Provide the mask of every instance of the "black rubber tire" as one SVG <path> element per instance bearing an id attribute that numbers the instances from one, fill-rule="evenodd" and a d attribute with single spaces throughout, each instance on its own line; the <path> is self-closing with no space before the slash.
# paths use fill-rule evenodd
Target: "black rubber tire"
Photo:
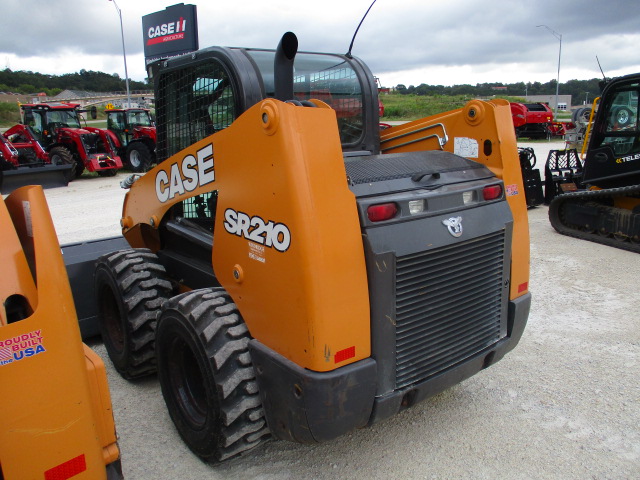
<path id="1" fill-rule="evenodd" d="M 126 154 L 126 163 L 128 168 L 133 172 L 142 173 L 146 172 L 150 167 L 152 160 L 152 155 L 148 147 L 144 143 L 137 141 L 132 143 L 127 147 Z"/>
<path id="2" fill-rule="evenodd" d="M 56 146 L 51 149 L 48 153 L 51 164 L 56 165 L 74 165 L 75 161 L 72 154 L 66 147 L 60 146 Z M 67 180 L 71 181 L 77 176 L 78 176 L 75 169 L 72 167 L 67 175 Z"/>
<path id="3" fill-rule="evenodd" d="M 176 296 L 164 304 L 158 322 L 156 338 L 156 354 L 158 365 L 158 376 L 164 398 L 170 415 L 179 433 L 189 448 L 205 462 L 217 463 L 245 453 L 268 439 L 269 434 L 248 347 L 250 335 L 234 303 L 222 288 L 212 288 L 192 291 Z"/>
<path id="4" fill-rule="evenodd" d="M 114 252 L 100 257 L 96 263 L 94 281 L 100 332 L 108 354 L 117 371 L 126 379 L 133 379 L 155 373 L 156 365 L 154 342 L 157 319 L 162 303 L 171 297 L 173 290 L 165 269 L 160 263 L 157 256 L 146 249 L 130 249 Z"/>
<path id="5" fill-rule="evenodd" d="M 117 173 L 117 169 L 107 169 L 105 170 L 97 170 L 97 172 L 98 176 L 103 177 L 112 177 L 116 175 Z"/>
<path id="6" fill-rule="evenodd" d="M 84 172 L 85 168 L 83 160 L 77 156 L 76 155 L 75 168 L 75 176 L 76 178 L 80 178 Z"/>
<path id="7" fill-rule="evenodd" d="M 632 123 L 633 115 L 632 111 L 626 107 L 620 107 L 615 109 L 613 114 L 615 121 L 619 128 L 624 128 L 628 126 Z"/>
<path id="8" fill-rule="evenodd" d="M 577 109 L 572 113 L 572 122 L 576 123 L 580 122 L 583 123 L 587 123 L 589 119 L 591 111 L 591 107 L 581 107 Z"/>

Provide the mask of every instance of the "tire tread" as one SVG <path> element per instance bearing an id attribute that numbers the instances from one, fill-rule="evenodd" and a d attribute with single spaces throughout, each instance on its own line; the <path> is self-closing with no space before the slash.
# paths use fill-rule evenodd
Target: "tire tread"
<path id="1" fill-rule="evenodd" d="M 213 380 L 217 394 L 219 410 L 216 440 L 215 444 L 208 453 L 198 452 L 196 447 L 191 449 L 208 462 L 216 463 L 242 454 L 257 446 L 271 435 L 267 425 L 248 347 L 250 334 L 235 305 L 225 291 L 219 288 L 192 291 L 181 294 L 167 301 L 162 307 L 162 311 L 173 310 L 179 311 L 190 323 L 202 345 L 213 373 Z M 187 438 L 180 432 L 183 439 L 189 443 Z M 178 414 L 170 411 L 172 418 Z"/>
<path id="2" fill-rule="evenodd" d="M 126 309 L 126 322 L 129 327 L 125 336 L 129 354 L 124 366 L 116 367 L 123 378 L 132 379 L 155 373 L 156 369 L 155 350 L 155 331 L 157 319 L 161 306 L 171 295 L 173 289 L 164 268 L 159 262 L 157 256 L 147 249 L 128 249 L 105 255 L 99 258 L 96 265 L 106 269 L 112 273 L 119 291 L 114 293 L 119 294 Z"/>

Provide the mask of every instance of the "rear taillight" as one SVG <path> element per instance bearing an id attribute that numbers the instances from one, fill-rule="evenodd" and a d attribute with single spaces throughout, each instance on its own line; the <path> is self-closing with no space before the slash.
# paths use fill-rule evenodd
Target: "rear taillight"
<path id="1" fill-rule="evenodd" d="M 484 187 L 483 192 L 483 197 L 485 201 L 492 200 L 494 200 L 500 198 L 502 194 L 502 186 L 500 185 L 492 185 L 490 186 Z"/>
<path id="2" fill-rule="evenodd" d="M 370 221 L 374 222 L 378 222 L 388 220 L 392 218 L 397 214 L 398 210 L 396 203 L 385 203 L 381 204 L 373 205 L 369 206 L 367 210 L 367 214 Z"/>

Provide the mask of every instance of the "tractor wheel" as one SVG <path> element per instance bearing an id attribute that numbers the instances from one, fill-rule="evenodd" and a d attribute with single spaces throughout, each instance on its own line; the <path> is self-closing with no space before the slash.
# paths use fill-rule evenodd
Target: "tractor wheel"
<path id="1" fill-rule="evenodd" d="M 172 286 L 168 279 L 165 269 L 160 263 L 157 256 L 146 249 L 130 249 L 107 254 L 97 260 L 94 279 L 100 332 L 108 354 L 118 372 L 126 379 L 132 379 L 154 373 L 156 369 L 156 364 L 154 347 L 157 318 L 162 303 L 172 295 Z"/>
<path id="2" fill-rule="evenodd" d="M 615 121 L 620 128 L 624 128 L 630 125 L 633 117 L 633 113 L 629 108 L 625 107 L 620 107 L 614 111 Z"/>
<path id="3" fill-rule="evenodd" d="M 591 112 L 591 108 L 587 107 L 582 107 L 575 110 L 572 114 L 572 122 L 576 123 L 580 122 L 586 124 L 589 120 Z"/>
<path id="4" fill-rule="evenodd" d="M 134 172 L 143 173 L 147 171 L 151 164 L 152 156 L 150 150 L 144 143 L 137 141 L 129 145 L 126 151 L 126 161 L 130 170 Z"/>
<path id="5" fill-rule="evenodd" d="M 248 347 L 249 333 L 235 305 L 222 288 L 212 288 L 192 291 L 176 296 L 164 304 L 159 318 L 156 336 L 156 352 L 159 379 L 164 399 L 171 417 L 180 435 L 191 450 L 206 462 L 217 463 L 241 454 L 255 447 L 268 438 L 269 434 Z"/>
<path id="6" fill-rule="evenodd" d="M 75 176 L 76 178 L 80 178 L 84 172 L 85 168 L 84 163 L 81 158 L 76 158 L 75 165 Z"/>
<path id="7" fill-rule="evenodd" d="M 70 151 L 66 148 L 61 146 L 57 146 L 52 148 L 49 152 L 49 157 L 52 165 L 73 165 L 75 161 Z M 68 175 L 68 182 L 74 179 L 76 175 L 75 168 L 70 168 Z"/>
<path id="8" fill-rule="evenodd" d="M 98 170 L 97 172 L 98 176 L 103 177 L 112 177 L 116 175 L 117 174 L 117 170 L 115 169 L 108 169 L 104 170 Z"/>

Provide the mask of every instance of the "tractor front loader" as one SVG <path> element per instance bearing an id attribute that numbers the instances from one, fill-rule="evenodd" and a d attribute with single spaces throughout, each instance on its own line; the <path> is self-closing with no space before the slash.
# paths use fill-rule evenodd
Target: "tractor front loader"
<path id="1" fill-rule="evenodd" d="M 17 189 L 0 203 L 0 263 L 2 270 L 0 281 L 0 379 L 2 390 L 0 397 L 0 476 L 3 480 L 38 479 L 122 479 L 117 441 L 104 363 L 92 350 L 82 343 L 71 293 L 60 249 L 41 186 L 30 186 Z"/>
<path id="2" fill-rule="evenodd" d="M 54 150 L 50 156 L 37 141 L 23 143 L 24 136 L 15 134 L 26 126 L 20 125 L 14 127 L 9 135 L 16 143 L 11 142 L 5 135 L 0 134 L 0 193 L 7 194 L 20 187 L 30 184 L 37 184 L 45 188 L 66 186 L 74 174 L 74 166 L 70 163 L 65 163 Z"/>
<path id="3" fill-rule="evenodd" d="M 109 253 L 97 260 L 95 280 L 98 322 L 109 355 L 120 374 L 130 379 L 157 372 L 168 411 L 185 443 L 203 460 L 215 463 L 241 454 L 271 437 L 306 443 L 329 441 L 347 432 L 379 422 L 491 366 L 517 345 L 526 325 L 530 304 L 527 208 L 509 103 L 472 101 L 462 109 L 380 131 L 377 84 L 368 67 L 354 56 L 298 52 L 296 35 L 287 32 L 275 50 L 213 47 L 152 65 L 157 105 L 158 165 L 143 176 L 130 178 L 121 221 L 123 234 L 131 248 Z"/>
<path id="4" fill-rule="evenodd" d="M 85 169 L 91 172 L 96 172 L 101 176 L 113 176 L 123 165 L 107 130 L 93 127 L 81 126 L 80 105 L 64 103 L 43 103 L 39 104 L 21 104 L 22 122 L 5 131 L 5 135 L 17 149 L 37 161 L 57 165 L 72 165 L 70 179 L 81 176 Z"/>

